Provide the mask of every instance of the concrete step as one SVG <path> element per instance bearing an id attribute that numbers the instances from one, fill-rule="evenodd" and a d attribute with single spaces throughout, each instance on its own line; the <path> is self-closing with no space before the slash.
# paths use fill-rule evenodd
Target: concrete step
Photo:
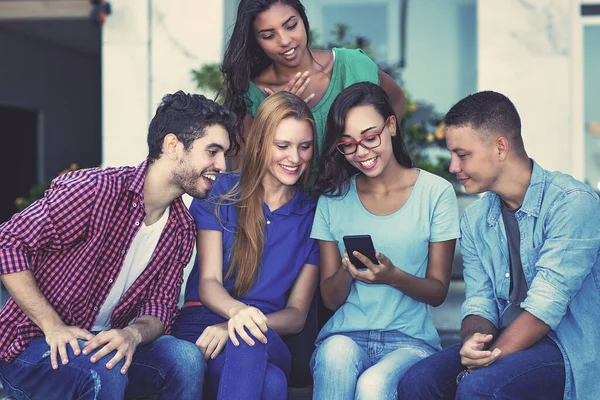
<path id="1" fill-rule="evenodd" d="M 460 280 L 455 280 L 450 283 L 448 295 L 444 303 L 438 307 L 431 307 L 432 318 L 440 337 L 443 349 L 460 342 L 460 310 L 465 298 L 465 288 L 464 281 Z"/>
<path id="2" fill-rule="evenodd" d="M 464 281 L 460 280 L 451 281 L 447 297 L 443 304 L 438 307 L 430 307 L 434 324 L 439 331 L 460 331 L 460 310 L 465 298 L 465 286 Z"/>

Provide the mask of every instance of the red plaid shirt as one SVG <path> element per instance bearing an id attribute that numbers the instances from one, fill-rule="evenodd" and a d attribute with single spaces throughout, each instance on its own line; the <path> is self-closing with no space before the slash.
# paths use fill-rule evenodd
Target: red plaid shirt
<path id="1" fill-rule="evenodd" d="M 145 218 L 143 190 L 147 165 L 145 161 L 138 168 L 130 167 L 79 170 L 61 176 L 55 179 L 43 198 L 0 226 L 0 275 L 26 270 L 32 271 L 40 289 L 66 324 L 90 330 L 121 269 L 129 247 Z M 169 218 L 147 267 L 119 301 L 112 314 L 112 327 L 123 328 L 135 318 L 144 315 L 152 315 L 161 320 L 167 334 L 178 312 L 177 304 L 183 279 L 183 270 L 190 260 L 195 242 L 195 227 L 192 217 L 180 197 L 171 204 Z M 43 336 L 43 332 L 24 313 L 11 298 L 0 312 L 0 357 L 6 361 L 15 359 L 34 337 Z"/>

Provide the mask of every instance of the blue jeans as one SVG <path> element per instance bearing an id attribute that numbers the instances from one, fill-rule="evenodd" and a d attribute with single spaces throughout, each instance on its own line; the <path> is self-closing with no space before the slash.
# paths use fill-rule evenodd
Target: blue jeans
<path id="1" fill-rule="evenodd" d="M 436 352 L 434 348 L 422 341 L 405 335 L 396 331 L 362 331 L 334 335 L 327 338 L 318 345 L 311 361 L 314 385 L 313 390 L 313 400 L 328 399 L 396 399 L 398 382 L 406 370 L 411 366 L 426 357 Z"/>
<path id="2" fill-rule="evenodd" d="M 125 361 L 122 360 L 110 370 L 104 365 L 115 355 L 114 351 L 94 364 L 88 359 L 100 349 L 89 355 L 74 356 L 71 347 L 67 345 L 69 361 L 67 365 L 59 364 L 57 371 L 51 368 L 49 347 L 43 337 L 34 339 L 18 358 L 9 363 L 0 360 L 0 378 L 5 390 L 16 399 L 26 399 L 63 400 L 67 398 L 105 400 L 114 400 L 129 397 L 139 398 L 157 395 L 161 399 L 182 399 L 197 400 L 201 398 L 203 369 L 199 361 L 202 357 L 196 346 L 170 336 L 161 336 L 152 343 L 138 347 L 134 355 L 132 363 L 126 375 L 119 373 Z M 82 349 L 84 341 L 79 340 Z"/>
<path id="3" fill-rule="evenodd" d="M 207 386 L 214 389 L 218 387 L 218 400 L 240 399 L 251 400 L 278 400 L 287 398 L 287 379 L 289 375 L 291 364 L 291 357 L 288 349 L 282 340 L 273 330 L 269 329 L 265 335 L 267 339 L 267 345 L 255 340 L 255 346 L 249 346 L 238 335 L 239 347 L 234 346 L 229 339 L 224 351 L 208 363 Z M 215 395 L 213 390 L 211 397 Z"/>
<path id="4" fill-rule="evenodd" d="M 290 374 L 291 362 L 291 355 L 283 340 L 270 328 L 265 335 L 267 339 L 267 345 L 255 340 L 255 346 L 248 346 L 238 335 L 239 347 L 234 346 L 229 339 L 224 349 L 215 359 L 209 359 L 204 394 L 207 399 L 213 399 L 278 400 L 287 398 L 287 380 Z M 173 335 L 193 343 L 197 340 L 207 326 L 219 323 L 206 308 L 196 306 L 183 309 L 173 328 Z"/>
<path id="5" fill-rule="evenodd" d="M 288 381 L 288 387 L 304 387 L 312 385 L 312 378 L 310 370 L 310 360 L 315 348 L 315 343 L 319 330 L 318 317 L 319 292 L 317 289 L 312 301 L 303 330 L 299 334 L 281 337 L 291 353 L 291 369 Z"/>
<path id="6" fill-rule="evenodd" d="M 457 399 L 464 400 L 493 399 L 521 399 L 525 400 L 544 399 L 563 399 L 565 384 L 565 368 L 562 354 L 552 339 L 546 337 L 529 349 L 515 353 L 500 359 L 489 366 L 478 369 L 466 376 L 457 387 L 456 376 L 465 369 L 460 361 L 460 344 L 452 346 L 418 363 L 408 370 L 401 380 L 398 389 L 399 399 L 415 400 L 420 399 Z"/>

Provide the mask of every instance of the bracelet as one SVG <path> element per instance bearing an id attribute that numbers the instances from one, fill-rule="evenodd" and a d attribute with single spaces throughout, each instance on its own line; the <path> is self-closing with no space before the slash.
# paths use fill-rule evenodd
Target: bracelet
<path id="1" fill-rule="evenodd" d="M 457 375 L 456 379 L 456 383 L 457 385 L 466 377 L 471 373 L 467 370 L 463 370 Z"/>

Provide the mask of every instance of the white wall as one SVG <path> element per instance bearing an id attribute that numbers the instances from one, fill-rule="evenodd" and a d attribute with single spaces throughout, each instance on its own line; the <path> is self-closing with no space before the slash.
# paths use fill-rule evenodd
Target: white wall
<path id="1" fill-rule="evenodd" d="M 570 19 L 571 0 L 478 0 L 478 90 L 495 90 L 507 95 L 515 104 L 521 116 L 523 127 L 523 135 L 527 152 L 545 168 L 573 173 L 571 148 L 576 132 L 572 132 L 570 123 L 571 85 Z"/>
<path id="2" fill-rule="evenodd" d="M 144 159 L 147 154 L 146 138 L 148 125 L 163 95 L 180 90 L 192 93 L 198 92 L 192 80 L 190 71 L 205 63 L 220 61 L 223 41 L 223 0 L 179 0 L 175 2 L 168 0 L 111 0 L 113 13 L 106 21 L 103 31 L 103 157 L 105 165 L 136 165 Z"/>
<path id="3" fill-rule="evenodd" d="M 89 166 L 100 165 L 100 117 L 99 56 L 82 52 L 7 29 L 3 29 L 0 23 L 0 48 L 2 52 L 0 64 L 0 104 L 34 110 L 38 112 L 40 124 L 39 138 L 41 167 L 38 175 L 40 180 L 52 178 L 72 163 Z"/>

